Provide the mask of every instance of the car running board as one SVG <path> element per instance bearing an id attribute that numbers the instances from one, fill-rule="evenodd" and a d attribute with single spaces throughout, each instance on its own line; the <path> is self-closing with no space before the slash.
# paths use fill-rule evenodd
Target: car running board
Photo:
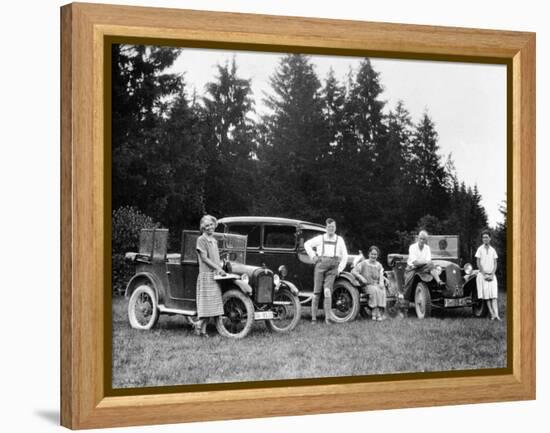
<path id="1" fill-rule="evenodd" d="M 159 311 L 162 313 L 180 314 L 188 316 L 193 316 L 197 314 L 196 310 L 185 310 L 168 308 L 161 304 L 159 304 L 158 307 Z"/>

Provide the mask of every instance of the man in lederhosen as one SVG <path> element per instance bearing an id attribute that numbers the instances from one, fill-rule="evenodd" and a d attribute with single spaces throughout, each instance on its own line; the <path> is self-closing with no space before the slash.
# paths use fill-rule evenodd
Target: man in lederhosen
<path id="1" fill-rule="evenodd" d="M 331 316 L 332 294 L 332 290 L 335 279 L 339 273 L 343 271 L 346 265 L 348 257 L 347 249 L 344 240 L 340 236 L 336 235 L 336 222 L 331 218 L 326 219 L 326 233 L 315 237 L 305 242 L 304 247 L 308 255 L 315 262 L 313 296 L 311 305 L 312 321 L 316 321 L 321 289 L 324 293 L 324 302 L 323 306 L 325 313 L 325 322 L 330 323 Z"/>

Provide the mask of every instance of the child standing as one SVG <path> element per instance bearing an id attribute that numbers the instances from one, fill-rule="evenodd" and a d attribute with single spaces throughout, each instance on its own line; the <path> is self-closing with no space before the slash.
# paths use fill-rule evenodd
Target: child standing
<path id="1" fill-rule="evenodd" d="M 501 321 L 498 310 L 498 287 L 495 273 L 497 268 L 497 260 L 498 256 L 495 249 L 490 245 L 491 237 L 488 231 L 482 232 L 482 240 L 483 244 L 478 248 L 475 256 L 477 259 L 477 266 L 479 270 L 477 278 L 477 283 L 478 299 L 482 299 L 486 301 L 490 314 L 492 320 Z"/>

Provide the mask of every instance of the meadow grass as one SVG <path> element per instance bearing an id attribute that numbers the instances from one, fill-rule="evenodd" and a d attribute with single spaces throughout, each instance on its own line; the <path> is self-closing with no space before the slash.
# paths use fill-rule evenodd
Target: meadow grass
<path id="1" fill-rule="evenodd" d="M 147 331 L 132 330 L 127 319 L 127 300 L 116 296 L 113 300 L 113 352 L 112 375 L 115 388 L 288 379 L 385 374 L 389 373 L 462 370 L 506 367 L 506 319 L 501 322 L 472 318 L 469 309 L 448 311 L 426 320 L 417 320 L 412 313 L 409 317 L 377 322 L 361 318 L 351 323 L 326 325 L 322 320 L 314 324 L 310 323 L 309 308 L 303 308 L 302 318 L 295 330 L 286 334 L 270 333 L 263 322 L 255 322 L 250 334 L 242 340 L 227 339 L 218 335 L 213 325 L 208 328 L 210 338 L 196 337 L 184 318 L 176 316 L 162 316 L 154 329 Z M 500 294 L 499 303 L 502 317 L 506 317 L 506 294 Z"/>

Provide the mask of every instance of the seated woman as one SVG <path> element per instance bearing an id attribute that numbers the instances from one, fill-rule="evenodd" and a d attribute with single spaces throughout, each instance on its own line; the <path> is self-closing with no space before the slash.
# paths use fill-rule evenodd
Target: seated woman
<path id="1" fill-rule="evenodd" d="M 386 293 L 383 281 L 383 266 L 377 260 L 380 252 L 377 246 L 371 246 L 368 251 L 368 259 L 361 261 L 353 268 L 352 273 L 361 283 L 366 284 L 366 288 L 368 296 L 368 305 L 372 310 L 372 320 L 379 321 L 385 320 L 384 312 L 386 305 Z"/>

